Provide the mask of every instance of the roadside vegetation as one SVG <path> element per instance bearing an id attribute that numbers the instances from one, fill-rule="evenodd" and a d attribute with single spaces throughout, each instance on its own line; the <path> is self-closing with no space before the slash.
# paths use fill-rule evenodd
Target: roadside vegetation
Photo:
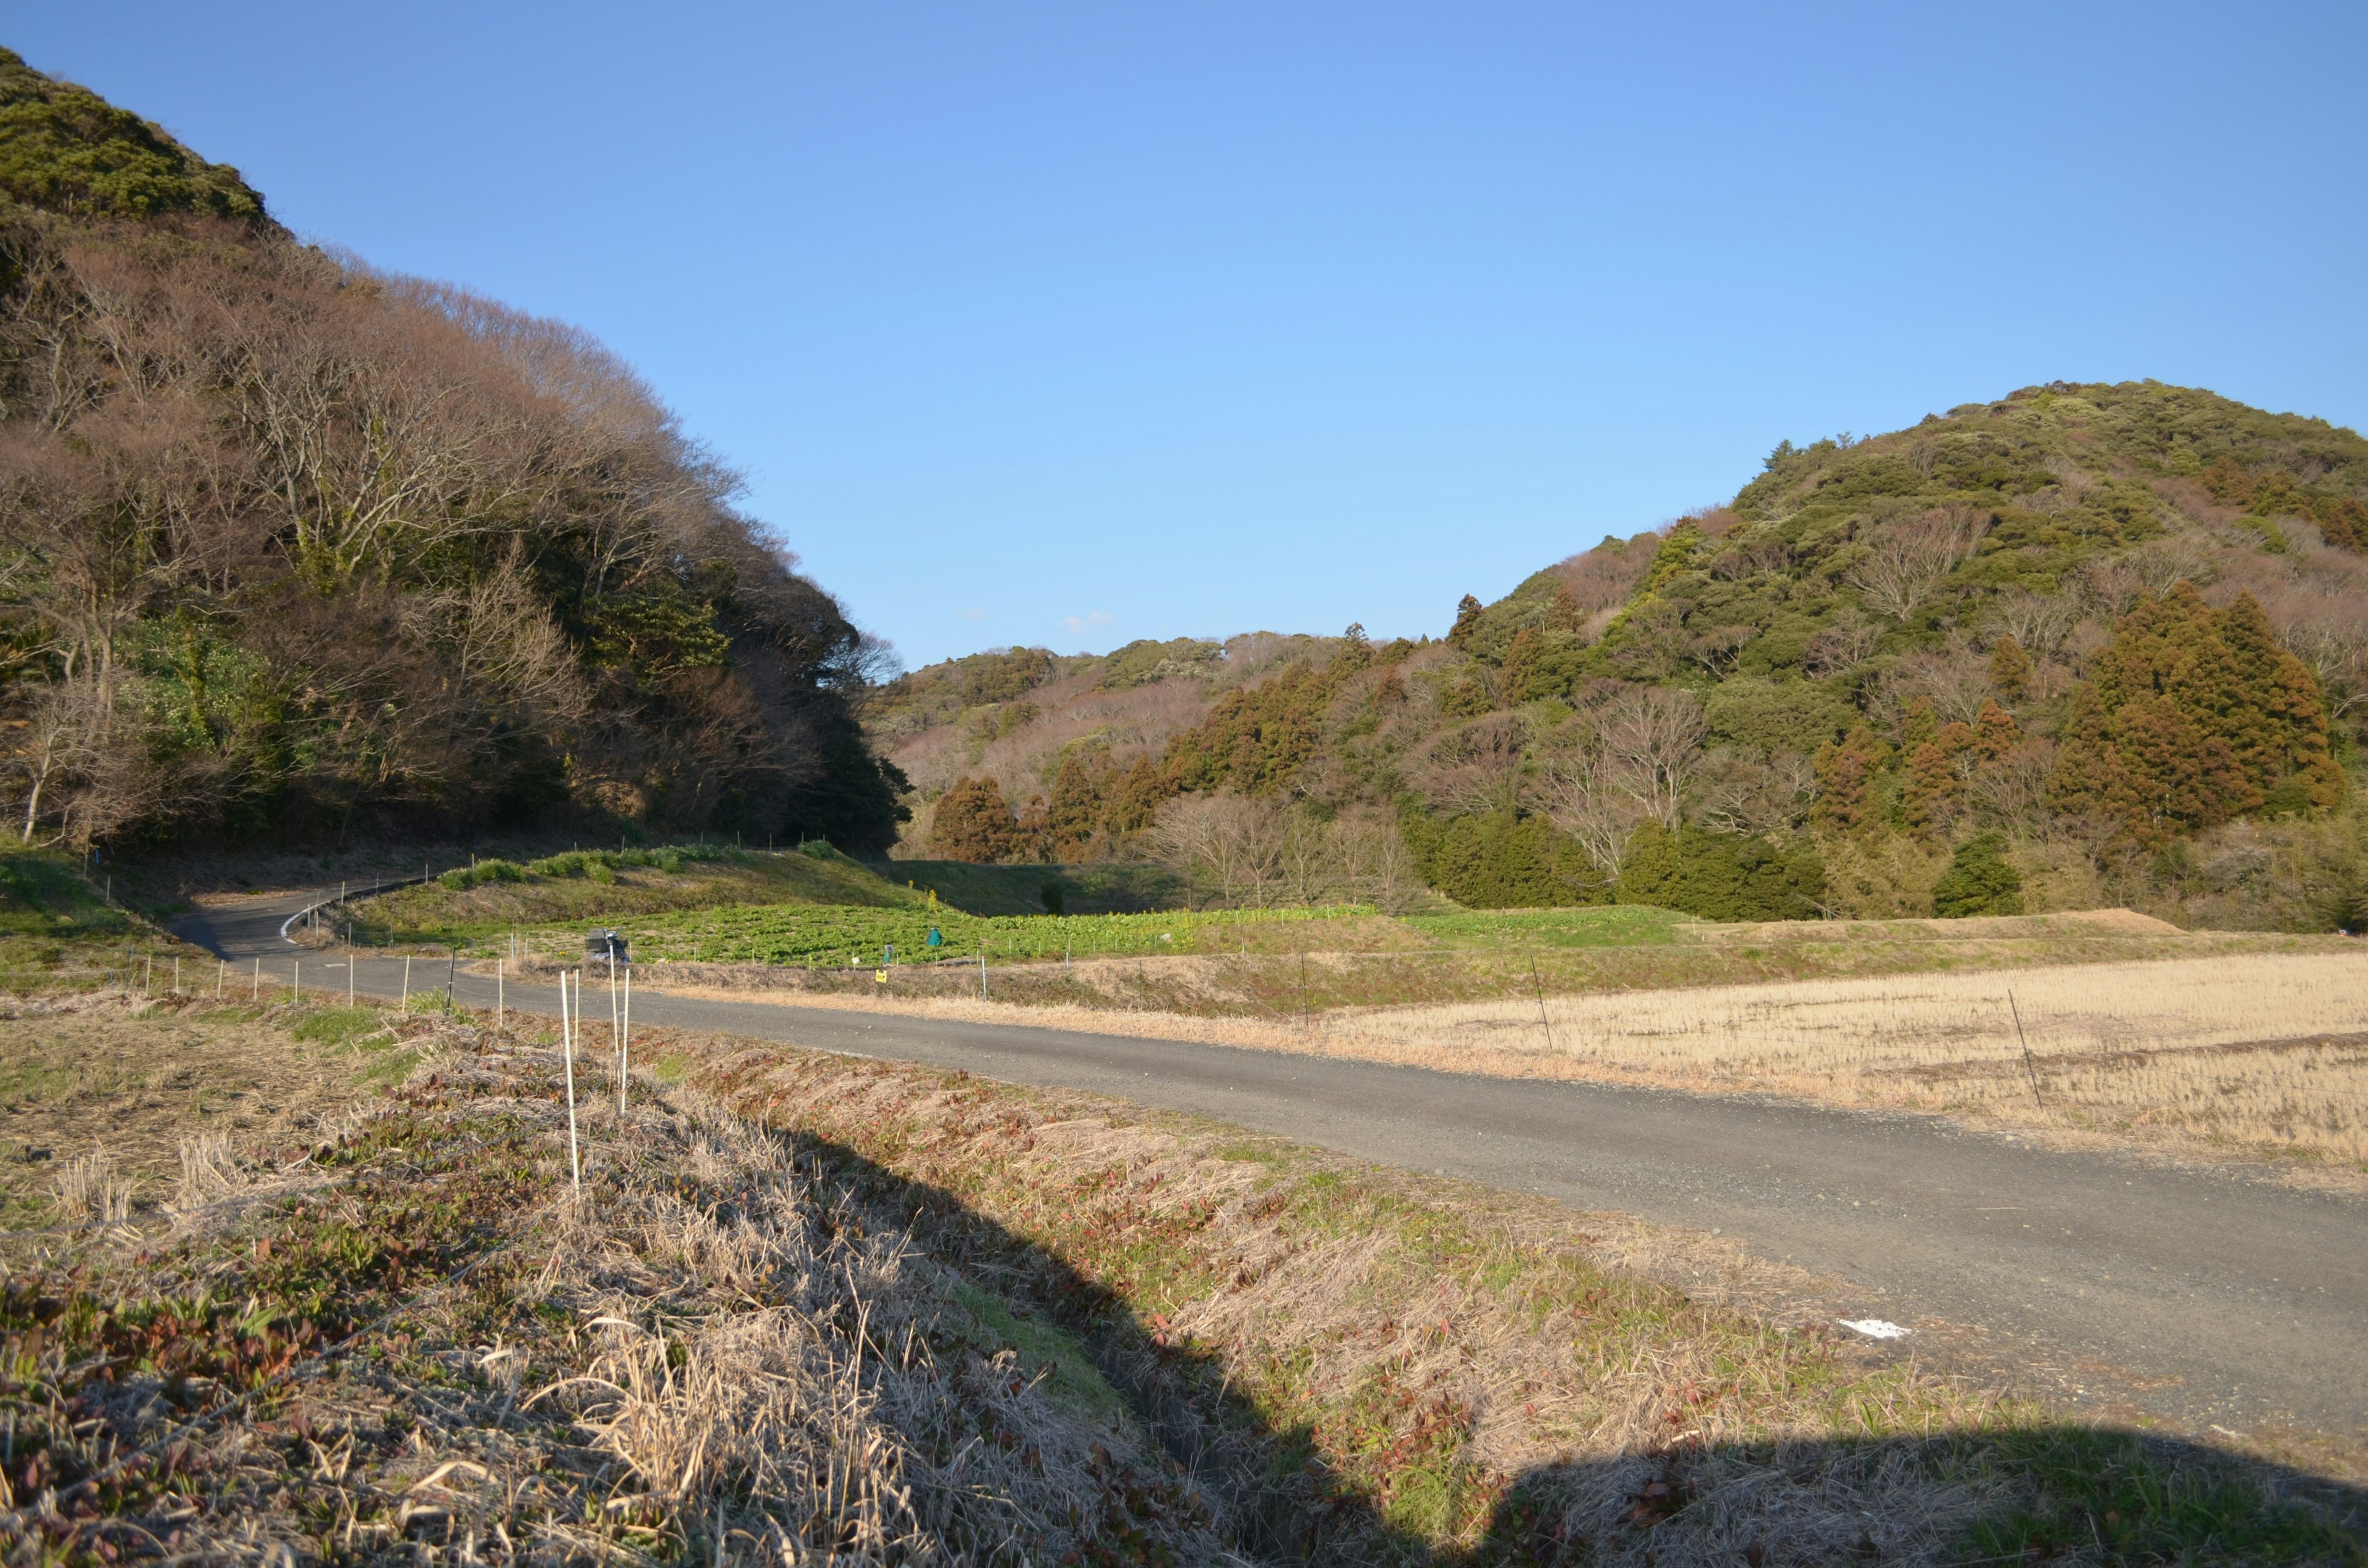
<path id="1" fill-rule="evenodd" d="M 540 1028 L 498 1033 L 466 1017 L 83 997 L 64 1017 L 130 1073 L 170 1068 L 220 1085 L 274 1059 L 303 1062 L 322 1092 L 233 1128 L 133 1099 L 120 1153 L 10 1181 L 20 1233 L 0 1241 L 0 1402 L 12 1439 L 0 1482 L 0 1551 L 87 1563 L 286 1551 L 292 1561 L 684 1561 L 1534 1563 L 1943 1562 L 2039 1552 L 2056 1562 L 2356 1562 L 2358 1499 L 2280 1464 L 2064 1423 L 2045 1402 L 1833 1336 L 1816 1284 L 1721 1243 L 1413 1176 L 1081 1095 L 1006 1089 L 950 1074 L 656 1033 L 620 1117 L 597 1038 L 575 1063 L 583 1198 L 574 1196 L 562 1053 Z"/>

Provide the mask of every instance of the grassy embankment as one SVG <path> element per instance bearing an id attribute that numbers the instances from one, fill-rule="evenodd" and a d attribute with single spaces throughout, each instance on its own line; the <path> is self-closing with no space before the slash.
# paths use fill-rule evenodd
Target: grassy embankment
<path id="1" fill-rule="evenodd" d="M 552 924 L 580 937 L 580 926 L 660 915 L 731 909 L 832 911 L 865 940 L 876 930 L 923 932 L 931 915 L 957 924 L 978 916 L 1017 918 L 1044 914 L 1051 901 L 1081 916 L 1144 908 L 1167 889 L 1163 872 L 1131 866 L 1008 867 L 924 861 L 870 866 L 830 851 L 757 851 L 728 847 L 680 846 L 616 851 L 575 849 L 524 861 L 488 858 L 441 872 L 434 881 L 356 900 L 350 908 L 356 935 L 364 941 L 394 946 L 426 943 L 484 946 L 521 928 Z"/>
<path id="2" fill-rule="evenodd" d="M 1935 1562 L 2049 1553 L 2051 1562 L 2342 1562 L 2361 1551 L 2338 1513 L 2360 1502 L 2274 1463 L 2097 1430 L 1817 1332 L 1797 1282 L 1713 1243 L 1405 1174 L 1084 1096 L 992 1087 L 951 1073 L 665 1037 L 620 1119 L 598 1062 L 577 1063 L 586 1198 L 573 1199 L 560 1059 L 550 1040 L 362 1009 L 253 1009 L 77 999 L 74 1026 L 123 1059 L 187 1064 L 194 1034 L 393 1083 L 325 1122 L 256 1125 L 235 1144 L 199 1135 L 122 1200 L 86 1182 L 50 1210 L 73 1234 L 10 1238 L 0 1318 L 10 1433 L 0 1538 L 72 1562 L 228 1552 L 408 1562 L 426 1548 L 503 1563 L 552 1557 L 898 1560 L 1215 1562 L 1242 1549 L 1274 1559 L 1422 1562 Z M 1701 1279 L 1684 1294 L 1635 1271 L 1673 1262 Z"/>

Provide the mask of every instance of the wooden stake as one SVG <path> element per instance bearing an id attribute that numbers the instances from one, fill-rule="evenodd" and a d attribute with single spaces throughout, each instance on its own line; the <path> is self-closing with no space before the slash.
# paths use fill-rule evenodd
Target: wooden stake
<path id="1" fill-rule="evenodd" d="M 1542 1026 L 1544 1029 L 1549 1051 L 1554 1050 L 1553 1037 L 1536 960 L 1532 955 L 1531 961 L 1532 971 L 1533 983 L 1540 1010 Z"/>
<path id="2" fill-rule="evenodd" d="M 2044 1114 L 2044 1108 L 2035 1074 L 2035 1067 L 2010 989 L 2008 993 L 2010 1010 L 2015 1022 L 2035 1104 Z"/>

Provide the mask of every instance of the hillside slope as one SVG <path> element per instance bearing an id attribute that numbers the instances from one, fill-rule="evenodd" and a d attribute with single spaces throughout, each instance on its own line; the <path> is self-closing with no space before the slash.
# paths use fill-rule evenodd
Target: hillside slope
<path id="1" fill-rule="evenodd" d="M 881 655 L 763 526 L 736 508 L 739 481 L 691 441 L 630 369 L 581 331 L 296 244 L 233 170 L 208 163 L 136 117 L 0 52 L 0 801 L 21 837 L 134 850 L 273 833 L 284 841 L 548 824 L 720 831 L 878 851 L 895 836 L 900 781 L 867 753 L 848 703 Z"/>
<path id="2" fill-rule="evenodd" d="M 1274 637 L 1125 648 L 1101 661 L 1014 650 L 931 666 L 886 689 L 866 721 L 930 806 L 905 842 L 976 859 L 1156 854 L 1196 871 L 1208 895 L 1239 902 L 1348 892 L 1391 901 L 1424 882 L 1474 904 L 1656 902 L 1722 917 L 2005 912 L 2130 902 L 2193 922 L 2326 928 L 2355 918 L 2367 859 L 2343 772 L 2368 685 L 2368 442 L 2319 420 L 2261 412 L 2204 392 L 2150 383 L 2033 387 L 1884 436 L 1782 445 L 1730 504 L 1545 567 L 1490 605 L 1467 596 L 1441 642 Z"/>

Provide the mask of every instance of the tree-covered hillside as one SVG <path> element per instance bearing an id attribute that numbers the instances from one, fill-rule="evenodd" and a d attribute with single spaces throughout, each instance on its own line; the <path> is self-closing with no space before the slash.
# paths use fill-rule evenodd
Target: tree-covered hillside
<path id="1" fill-rule="evenodd" d="M 852 711 L 880 653 L 735 500 L 738 481 L 691 442 L 632 372 L 585 335 L 440 286 L 380 273 L 293 243 L 233 171 L 203 162 L 150 124 L 0 53 L 0 744 L 11 830 L 28 840 L 152 846 L 269 833 L 285 837 L 564 822 L 593 830 L 738 830 L 878 851 L 895 836 L 901 780 L 871 756 Z"/>
<path id="2" fill-rule="evenodd" d="M 1256 898 L 1303 887 L 1400 891 L 1412 880 L 1482 905 L 1643 901 L 1725 915 L 1960 914 L 2128 902 L 2210 924 L 2322 926 L 2353 920 L 2368 863 L 2345 774 L 2368 685 L 2368 440 L 2315 419 L 2259 412 L 2207 392 L 2151 383 L 2035 387 L 1873 438 L 1781 444 L 1731 504 L 1560 562 L 1490 605 L 1467 597 L 1440 643 L 1265 639 L 1275 658 L 1252 670 L 1218 646 L 1122 692 L 1098 662 L 1019 651 L 934 666 L 889 691 L 883 729 L 935 806 L 912 840 L 978 858 L 1160 853 Z"/>
<path id="3" fill-rule="evenodd" d="M 0 198 L 86 218 L 143 218 L 176 212 L 206 214 L 268 227 L 261 196 L 247 187 L 234 168 L 205 162 L 157 127 L 71 83 L 59 82 L 32 70 L 13 51 L 0 47 Z"/>

